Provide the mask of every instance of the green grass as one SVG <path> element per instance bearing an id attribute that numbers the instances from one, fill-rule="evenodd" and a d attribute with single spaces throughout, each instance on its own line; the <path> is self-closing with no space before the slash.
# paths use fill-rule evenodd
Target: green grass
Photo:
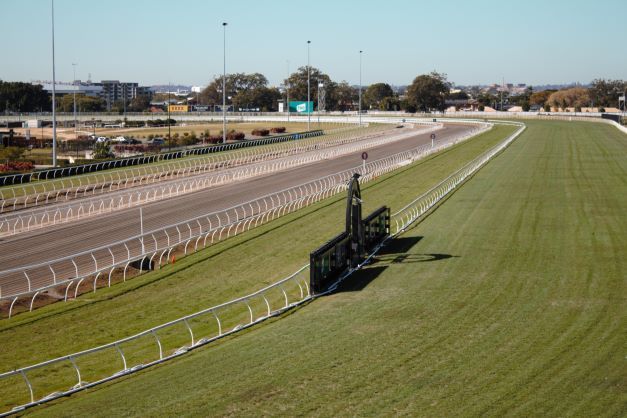
<path id="1" fill-rule="evenodd" d="M 342 230 L 344 196 L 338 196 L 190 256 L 157 272 L 147 274 L 126 283 L 85 296 L 69 303 L 59 303 L 0 322 L 0 340 L 4 342 L 0 353 L 0 370 L 4 371 L 112 341 L 173 319 L 254 291 L 287 275 L 306 263 L 311 250 Z M 363 188 L 366 197 L 366 211 L 372 210 L 383 202 L 398 208 L 486 149 L 496 144 L 512 131 L 513 127 L 496 127 L 491 131 L 430 158 L 383 177 Z M 173 337 L 171 347 L 178 348 L 187 337 L 182 329 L 179 335 Z M 23 394 L 23 386 L 19 384 L 9 392 Z M 90 359 L 95 370 L 106 366 Z M 0 387 L 0 393 L 5 394 L 6 387 Z M 50 392 L 38 392 L 39 397 Z M 154 342 L 146 342 L 149 346 L 154 347 Z M 71 374 L 66 378 L 71 382 Z"/>
<path id="2" fill-rule="evenodd" d="M 32 415 L 59 416 L 162 415 L 287 415 L 534 416 L 625 416 L 627 412 L 627 370 L 625 356 L 627 320 L 626 302 L 627 240 L 627 138 L 612 127 L 588 123 L 528 122 L 529 129 L 499 157 L 491 162 L 427 218 L 390 244 L 371 266 L 355 275 L 340 292 L 315 301 L 277 320 L 155 368 L 33 410 Z M 364 201 L 375 199 L 376 185 L 364 191 Z M 414 173 L 418 193 L 425 180 Z"/>

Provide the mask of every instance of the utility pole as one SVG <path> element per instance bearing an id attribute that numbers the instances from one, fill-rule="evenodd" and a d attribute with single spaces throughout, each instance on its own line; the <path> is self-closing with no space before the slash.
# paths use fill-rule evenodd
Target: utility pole
<path id="1" fill-rule="evenodd" d="M 226 143 L 226 30 L 227 22 L 222 22 L 223 30 L 223 82 L 222 84 L 223 96 L 223 143 Z"/>
<path id="2" fill-rule="evenodd" d="M 75 138 L 76 142 L 78 140 L 77 136 L 77 118 L 76 97 L 76 76 L 75 71 L 77 63 L 72 63 L 73 69 L 73 110 L 75 134 Z M 77 148 L 78 150 L 78 146 L 77 144 Z"/>
<path id="3" fill-rule="evenodd" d="M 502 80 L 501 95 L 501 102 L 500 111 L 503 111 L 503 99 L 504 83 L 504 76 Z"/>
<path id="4" fill-rule="evenodd" d="M 359 52 L 359 109 L 358 107 L 359 113 L 359 127 L 361 127 L 362 123 L 362 55 L 363 51 L 361 49 Z"/>
<path id="5" fill-rule="evenodd" d="M 171 95 L 171 83 L 169 83 L 168 86 L 168 101 L 167 105 L 168 113 L 168 151 L 172 150 L 171 149 L 171 122 L 170 117 Z"/>
<path id="6" fill-rule="evenodd" d="M 52 159 L 52 163 L 53 167 L 57 167 L 57 156 L 56 151 L 57 147 L 56 134 L 56 89 L 55 66 L 55 53 L 54 30 L 54 0 L 51 0 L 52 30 L 52 106 L 53 140 Z"/>
<path id="7" fill-rule="evenodd" d="M 309 39 L 307 42 L 307 103 L 306 108 L 308 112 L 308 117 L 307 130 L 310 131 L 311 113 L 311 109 L 309 108 L 310 98 L 310 45 L 311 41 Z"/>

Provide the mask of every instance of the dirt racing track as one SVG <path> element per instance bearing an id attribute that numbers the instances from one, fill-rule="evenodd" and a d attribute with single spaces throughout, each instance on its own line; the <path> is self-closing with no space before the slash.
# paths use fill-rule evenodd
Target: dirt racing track
<path id="1" fill-rule="evenodd" d="M 361 153 L 367 150 L 370 175 L 386 172 L 428 154 L 431 149 L 431 130 L 421 126 L 398 129 L 393 126 L 379 135 L 350 143 L 325 148 L 309 150 L 270 161 L 254 162 L 242 166 L 188 176 L 184 179 L 171 179 L 110 193 L 42 206 L 36 210 L 50 213 L 65 205 L 79 207 L 92 199 L 99 199 L 97 206 L 102 207 L 104 201 L 120 201 L 120 196 L 127 196 L 127 201 L 112 210 L 95 211 L 88 216 L 72 218 L 63 223 L 44 223 L 34 230 L 21 230 L 0 240 L 0 305 L 5 314 L 17 303 L 32 309 L 36 298 L 68 299 L 83 292 L 81 284 L 88 289 L 111 284 L 112 274 L 126 278 L 128 268 L 139 270 L 157 268 L 168 261 L 175 245 L 184 245 L 184 254 L 253 227 L 338 192 L 338 185 L 346 183 L 348 173 L 362 166 Z M 486 124 L 451 123 L 438 126 L 436 146 L 441 149 L 490 127 Z M 196 187 L 187 189 L 184 193 L 162 193 L 157 200 L 157 191 L 182 181 L 195 182 Z M 128 195 L 146 197 L 129 202 Z M 6 216 L 20 216 L 20 210 Z M 140 223 L 140 206 L 143 219 Z M 237 176 L 236 172 L 247 174 Z"/>

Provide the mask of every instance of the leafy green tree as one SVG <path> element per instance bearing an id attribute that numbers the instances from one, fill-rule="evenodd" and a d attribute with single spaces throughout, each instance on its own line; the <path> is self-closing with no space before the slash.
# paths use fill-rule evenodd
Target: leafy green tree
<path id="1" fill-rule="evenodd" d="M 267 87 L 268 81 L 265 76 L 259 73 L 248 74 L 242 73 L 226 74 L 226 88 L 227 104 L 233 104 L 239 94 L 245 94 L 252 90 L 263 87 Z M 221 105 L 223 100 L 222 89 L 223 76 L 217 76 L 199 95 L 200 102 L 216 105 Z"/>
<path id="2" fill-rule="evenodd" d="M 368 87 L 363 94 L 363 102 L 365 108 L 369 108 L 383 110 L 391 110 L 384 108 L 388 106 L 381 106 L 382 102 L 387 98 L 392 98 L 395 96 L 393 90 L 389 84 L 385 83 L 376 83 L 369 86 Z"/>
<path id="3" fill-rule="evenodd" d="M 87 96 L 83 94 L 76 94 L 76 101 L 77 111 L 86 112 L 96 112 L 105 110 L 106 104 L 104 100 L 100 98 Z M 59 98 L 57 105 L 57 110 L 64 112 L 72 112 L 73 108 L 74 98 L 72 94 L 67 94 Z"/>
<path id="4" fill-rule="evenodd" d="M 318 91 L 318 87 L 321 82 L 324 86 L 325 90 L 325 104 L 327 110 L 338 110 L 338 97 L 336 93 L 337 84 L 326 74 L 322 73 L 319 69 L 311 66 L 310 77 L 310 97 L 312 102 L 317 102 Z M 293 73 L 285 80 L 283 84 L 289 86 L 290 92 L 290 100 L 297 101 L 307 101 L 307 67 L 303 66 Z M 344 101 L 346 99 L 345 92 L 342 93 Z M 346 102 L 342 102 L 342 106 L 347 106 Z"/>
<path id="5" fill-rule="evenodd" d="M 407 91 L 407 101 L 414 106 L 420 111 L 427 112 L 433 110 L 445 110 L 445 100 L 450 89 L 450 85 L 445 74 L 435 72 L 425 75 L 421 75 L 415 78 L 413 82 L 409 87 Z"/>
<path id="6" fill-rule="evenodd" d="M 264 86 L 243 90 L 238 93 L 232 100 L 235 109 L 243 108 L 247 109 L 254 108 L 258 108 L 264 112 L 277 110 L 278 106 L 277 102 L 281 98 L 281 94 L 277 88 L 271 88 Z"/>
<path id="7" fill-rule="evenodd" d="M 396 111 L 400 109 L 400 102 L 398 98 L 396 97 L 385 97 L 379 104 L 379 108 L 380 110 L 389 111 Z"/>
<path id="8" fill-rule="evenodd" d="M 94 158 L 97 159 L 104 159 L 111 158 L 114 156 L 110 149 L 109 145 L 103 142 L 96 142 L 94 146 Z"/>
<path id="9" fill-rule="evenodd" d="M 623 95 L 627 88 L 627 82 L 623 80 L 616 80 L 596 79 L 591 82 L 589 93 L 590 98 L 595 106 L 610 107 L 618 107 L 618 97 Z"/>
<path id="10" fill-rule="evenodd" d="M 127 110 L 133 112 L 142 112 L 150 108 L 150 97 L 147 95 L 139 95 L 132 99 L 127 105 Z"/>
<path id="11" fill-rule="evenodd" d="M 580 87 L 575 87 L 573 88 L 561 90 L 554 93 L 549 97 L 547 102 L 551 107 L 560 108 L 564 110 L 569 107 L 574 107 L 576 111 L 580 111 L 582 106 L 587 106 L 590 101 L 590 96 L 587 88 Z"/>
<path id="12" fill-rule="evenodd" d="M 27 112 L 32 112 L 51 109 L 51 100 L 48 94 L 41 85 L 34 85 L 29 83 L 15 82 L 4 82 L 0 79 L 0 111 Z"/>
<path id="13" fill-rule="evenodd" d="M 458 91 L 460 92 L 450 93 L 447 98 L 451 100 L 467 100 L 469 99 L 469 95 L 464 91 Z"/>
<path id="14" fill-rule="evenodd" d="M 529 100 L 530 105 L 535 105 L 539 106 L 544 107 L 552 93 L 553 93 L 557 90 L 545 90 L 541 91 L 535 92 L 534 93 L 530 95 Z"/>
<path id="15" fill-rule="evenodd" d="M 329 106 L 328 92 L 325 102 L 327 110 L 335 110 L 340 111 L 357 110 L 358 106 L 359 94 L 358 89 L 351 86 L 345 81 L 341 81 L 333 90 L 333 98 L 332 102 L 334 103 L 333 107 Z"/>
<path id="16" fill-rule="evenodd" d="M 0 163 L 3 163 L 5 161 L 15 161 L 20 160 L 23 156 L 25 149 L 21 147 L 14 147 L 12 146 L 4 147 L 0 144 Z"/>
<path id="17" fill-rule="evenodd" d="M 400 101 L 400 108 L 406 112 L 410 113 L 414 113 L 417 111 L 417 107 L 411 102 L 406 98 Z"/>

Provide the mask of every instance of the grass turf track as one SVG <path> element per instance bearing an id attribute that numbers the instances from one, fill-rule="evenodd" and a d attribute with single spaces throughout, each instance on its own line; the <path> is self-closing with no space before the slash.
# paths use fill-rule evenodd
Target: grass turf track
<path id="1" fill-rule="evenodd" d="M 377 262 L 359 274 L 339 293 L 317 301 L 283 319 L 152 370 L 33 411 L 53 415 L 84 413 L 89 414 L 244 414 L 253 415 L 336 414 L 485 415 L 622 415 L 626 412 L 625 379 L 625 262 L 627 226 L 625 185 L 627 143 L 616 129 L 596 124 L 530 122 L 528 131 L 428 218 L 394 242 Z M 377 185 L 364 189 L 364 201 L 377 199 Z M 414 167 L 405 171 L 419 179 Z"/>

